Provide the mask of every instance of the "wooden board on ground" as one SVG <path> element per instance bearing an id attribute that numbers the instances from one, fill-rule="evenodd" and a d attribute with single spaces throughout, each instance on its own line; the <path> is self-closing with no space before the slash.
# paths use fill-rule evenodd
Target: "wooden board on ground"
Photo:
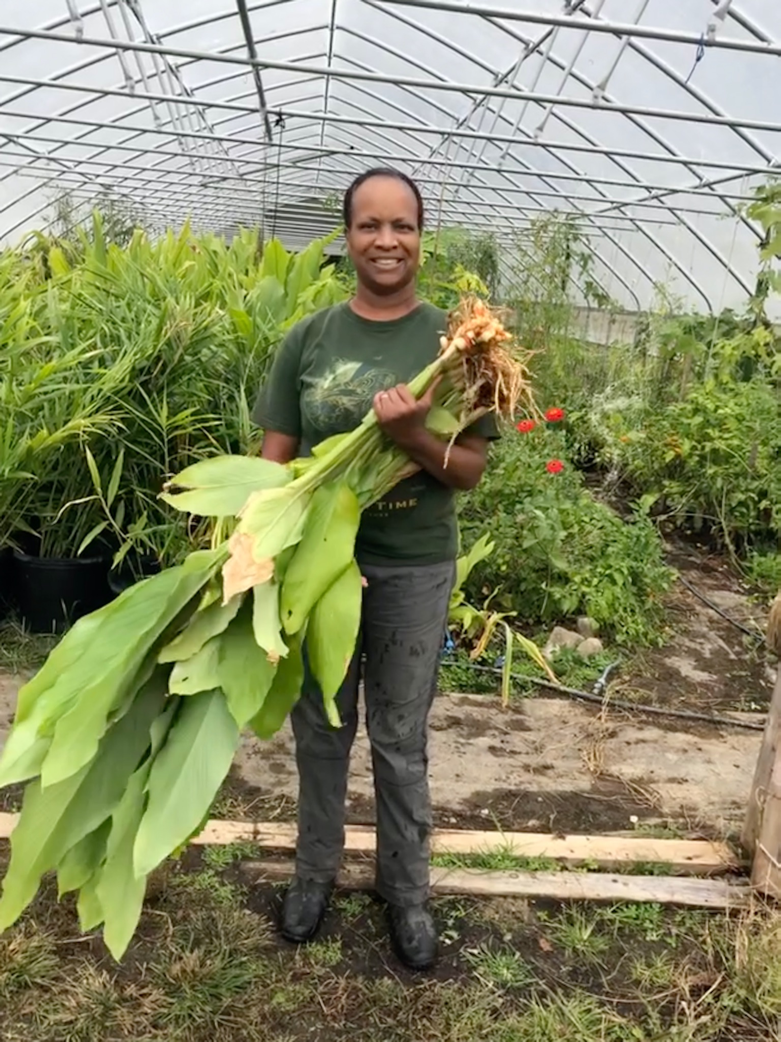
<path id="1" fill-rule="evenodd" d="M 604 868 L 616 868 L 639 863 L 667 865 L 671 873 L 702 875 L 723 873 L 739 867 L 739 860 L 729 845 L 702 840 L 677 840 L 601 835 L 556 836 L 548 834 L 514 832 L 449 830 L 435 830 L 432 839 L 433 854 L 475 855 L 499 852 L 521 858 L 549 858 L 571 866 L 590 864 Z M 266 849 L 283 851 L 295 849 L 296 827 L 293 823 L 251 823 L 214 821 L 209 823 L 195 842 L 206 844 L 221 844 L 249 840 Z M 349 826 L 345 831 L 345 851 L 354 854 L 373 854 L 376 850 L 375 828 L 368 826 Z"/>
<path id="2" fill-rule="evenodd" d="M 640 863 L 666 865 L 670 874 L 713 875 L 734 870 L 740 866 L 738 858 L 728 844 L 699 840 L 679 840 L 603 835 L 580 835 L 564 836 L 519 832 L 435 830 L 432 840 L 433 854 L 450 854 L 462 856 L 501 853 L 521 858 L 548 858 L 569 866 L 592 865 L 599 868 L 616 869 Z M 290 851 L 295 849 L 296 827 L 294 823 L 235 822 L 214 820 L 192 841 L 198 845 L 223 845 L 248 841 L 270 851 Z M 375 829 L 371 826 L 348 826 L 345 836 L 345 851 L 350 854 L 374 854 L 376 850 Z M 0 838 L 9 836 L 15 821 L 15 815 L 0 813 Z"/>
<path id="3" fill-rule="evenodd" d="M 618 875 L 584 872 L 494 872 L 460 869 L 431 868 L 431 891 L 437 895 L 467 895 L 485 897 L 518 897 L 559 900 L 568 900 L 648 902 L 713 909 L 737 909 L 748 904 L 752 891 L 748 885 L 720 879 L 696 879 L 675 877 Z M 294 863 L 287 861 L 242 862 L 242 872 L 257 882 L 282 882 L 290 879 L 294 871 Z M 374 887 L 374 865 L 367 863 L 345 863 L 337 879 L 337 885 L 345 889 L 370 890 Z"/>

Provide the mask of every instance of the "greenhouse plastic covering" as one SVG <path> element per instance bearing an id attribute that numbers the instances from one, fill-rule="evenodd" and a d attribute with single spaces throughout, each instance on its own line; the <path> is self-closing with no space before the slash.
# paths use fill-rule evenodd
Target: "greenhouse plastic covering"
<path id="1" fill-rule="evenodd" d="M 698 311 L 740 306 L 755 285 L 760 231 L 743 213 L 755 190 L 775 176 L 781 128 L 781 2 L 768 0 L 503 0 L 503 5 L 454 0 L 50 0 L 4 0 L 0 5 L 0 242 L 14 243 L 52 223 L 62 199 L 87 210 L 98 199 L 121 201 L 152 234 L 190 219 L 194 228 L 228 234 L 240 226 L 257 226 L 295 247 L 338 226 L 340 194 L 353 176 L 372 165 L 392 165 L 417 177 L 427 201 L 429 227 L 452 225 L 492 231 L 508 242 L 550 212 L 571 216 L 590 245 L 594 276 L 619 305 L 632 310 L 652 307 L 661 286 Z"/>

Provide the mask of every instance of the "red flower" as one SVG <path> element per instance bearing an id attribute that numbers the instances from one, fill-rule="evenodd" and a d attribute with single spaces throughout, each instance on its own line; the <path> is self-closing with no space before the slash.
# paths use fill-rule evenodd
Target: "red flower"
<path id="1" fill-rule="evenodd" d="M 560 474 L 564 469 L 564 465 L 562 461 L 557 459 L 554 459 L 547 462 L 546 467 L 547 472 L 551 474 Z"/>
<path id="2" fill-rule="evenodd" d="M 521 433 L 528 433 L 535 429 L 536 424 L 534 420 L 530 419 L 526 419 L 520 421 L 517 425 L 517 430 Z"/>
<path id="3" fill-rule="evenodd" d="M 545 416 L 546 420 L 553 423 L 562 421 L 565 417 L 565 413 L 563 409 L 559 408 L 552 408 L 546 411 Z"/>

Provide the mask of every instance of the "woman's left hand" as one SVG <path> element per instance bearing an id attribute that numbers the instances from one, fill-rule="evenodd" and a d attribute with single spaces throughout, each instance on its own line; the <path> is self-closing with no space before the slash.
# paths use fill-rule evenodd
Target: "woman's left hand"
<path id="1" fill-rule="evenodd" d="M 385 434 L 400 447 L 405 448 L 415 444 L 425 430 L 425 421 L 433 402 L 433 396 L 439 381 L 437 379 L 420 399 L 416 399 L 405 384 L 400 384 L 388 390 L 378 393 L 373 400 L 373 406 L 378 424 Z"/>

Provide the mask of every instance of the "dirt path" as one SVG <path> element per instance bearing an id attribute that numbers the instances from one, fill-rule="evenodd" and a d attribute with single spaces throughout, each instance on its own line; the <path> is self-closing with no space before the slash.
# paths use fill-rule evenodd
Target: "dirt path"
<path id="1" fill-rule="evenodd" d="M 703 727 L 683 732 L 662 728 L 626 714 L 609 713 L 605 719 L 596 709 L 562 700 L 531 698 L 505 709 L 491 696 L 439 696 L 431 716 L 431 782 L 438 823 L 548 831 L 591 832 L 632 829 L 632 819 L 667 817 L 685 828 L 723 834 L 738 825 L 745 808 L 759 745 L 760 733 Z M 261 816 L 252 805 L 260 795 L 282 800 L 288 817 L 295 807 L 296 777 L 291 730 L 287 727 L 269 744 L 245 737 L 227 789 L 231 797 L 228 809 L 232 816 Z M 361 725 L 351 765 L 350 804 L 352 821 L 372 821 L 372 779 L 368 739 Z M 18 681 L 0 676 L 0 745 L 11 721 Z"/>
<path id="2" fill-rule="evenodd" d="M 645 702 L 689 708 L 710 713 L 726 708 L 752 710 L 763 709 L 769 700 L 775 679 L 776 665 L 770 659 L 763 644 L 753 639 L 702 601 L 682 582 L 677 582 L 665 600 L 669 631 L 665 646 L 637 657 L 615 688 L 616 698 L 625 690 Z M 746 587 L 722 557 L 677 542 L 667 546 L 666 559 L 692 587 L 738 623 L 755 633 L 764 634 L 766 619 L 762 606 L 752 600 Z"/>

